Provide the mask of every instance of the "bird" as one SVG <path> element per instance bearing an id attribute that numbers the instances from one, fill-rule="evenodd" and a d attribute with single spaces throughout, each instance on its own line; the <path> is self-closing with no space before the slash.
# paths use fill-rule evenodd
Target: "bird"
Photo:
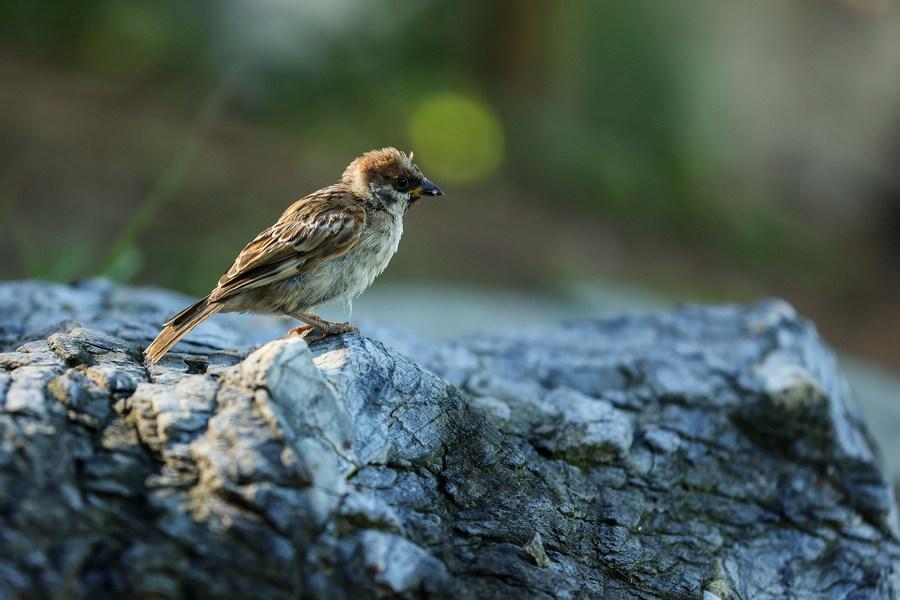
<path id="1" fill-rule="evenodd" d="M 359 331 L 351 322 L 330 322 L 311 311 L 317 306 L 333 300 L 351 300 L 361 294 L 386 267 L 397 250 L 403 231 L 403 219 L 410 207 L 423 197 L 444 195 L 443 191 L 425 176 L 413 161 L 413 153 L 406 154 L 392 146 L 368 151 L 354 159 L 343 172 L 338 182 L 305 196 L 289 206 L 275 223 L 260 233 L 244 247 L 208 295 L 170 318 L 143 354 L 151 364 L 158 362 L 177 342 L 206 319 L 219 312 L 243 312 L 290 316 L 304 323 L 289 332 L 306 338 L 309 343 L 329 336 Z"/>

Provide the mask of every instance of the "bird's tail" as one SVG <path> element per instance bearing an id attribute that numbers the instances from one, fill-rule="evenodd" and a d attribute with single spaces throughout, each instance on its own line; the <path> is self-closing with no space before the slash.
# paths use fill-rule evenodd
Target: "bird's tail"
<path id="1" fill-rule="evenodd" d="M 164 324 L 163 328 L 156 338 L 143 352 L 151 363 L 156 363 L 182 338 L 206 319 L 222 309 L 222 304 L 215 302 L 210 302 L 207 296 L 174 316 Z"/>

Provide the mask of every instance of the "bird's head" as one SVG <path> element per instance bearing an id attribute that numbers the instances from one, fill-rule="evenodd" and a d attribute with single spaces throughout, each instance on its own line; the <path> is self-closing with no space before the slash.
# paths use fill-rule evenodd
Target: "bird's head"
<path id="1" fill-rule="evenodd" d="M 342 180 L 356 195 L 381 206 L 393 206 L 399 202 L 405 209 L 423 196 L 443 196 L 442 190 L 426 178 L 421 171 L 412 161 L 412 153 L 408 155 L 392 147 L 388 147 L 367 152 L 354 160 L 343 173 Z"/>

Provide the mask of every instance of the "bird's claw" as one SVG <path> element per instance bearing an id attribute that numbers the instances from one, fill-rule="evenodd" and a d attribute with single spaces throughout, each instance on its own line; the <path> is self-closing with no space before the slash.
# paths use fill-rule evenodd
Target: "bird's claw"
<path id="1" fill-rule="evenodd" d="M 304 339 L 308 344 L 310 344 L 320 341 L 329 337 L 346 333 L 359 333 L 358 327 L 348 322 L 338 322 L 336 323 L 329 323 L 326 328 L 321 328 L 310 325 L 301 325 L 290 330 L 287 335 L 297 335 Z"/>
<path id="2" fill-rule="evenodd" d="M 286 337 L 288 337 L 296 335 L 302 338 L 304 338 L 315 328 L 311 325 L 302 325 L 291 329 L 287 332 Z"/>
<path id="3" fill-rule="evenodd" d="M 328 328 L 325 331 L 330 335 L 334 335 L 346 333 L 359 333 L 358 328 L 353 324 L 349 322 L 334 322 L 329 324 Z"/>

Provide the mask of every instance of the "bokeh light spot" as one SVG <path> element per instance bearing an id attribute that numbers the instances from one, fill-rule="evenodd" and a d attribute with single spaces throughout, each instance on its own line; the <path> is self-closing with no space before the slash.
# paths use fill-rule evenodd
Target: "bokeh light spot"
<path id="1" fill-rule="evenodd" d="M 504 153 L 504 136 L 502 126 L 494 111 L 484 102 L 469 96 L 455 93 L 445 93 L 428 97 L 419 103 L 410 115 L 408 127 L 417 161 L 427 170 L 427 174 L 440 183 L 472 183 L 486 179 L 495 173 L 502 162 Z"/>

